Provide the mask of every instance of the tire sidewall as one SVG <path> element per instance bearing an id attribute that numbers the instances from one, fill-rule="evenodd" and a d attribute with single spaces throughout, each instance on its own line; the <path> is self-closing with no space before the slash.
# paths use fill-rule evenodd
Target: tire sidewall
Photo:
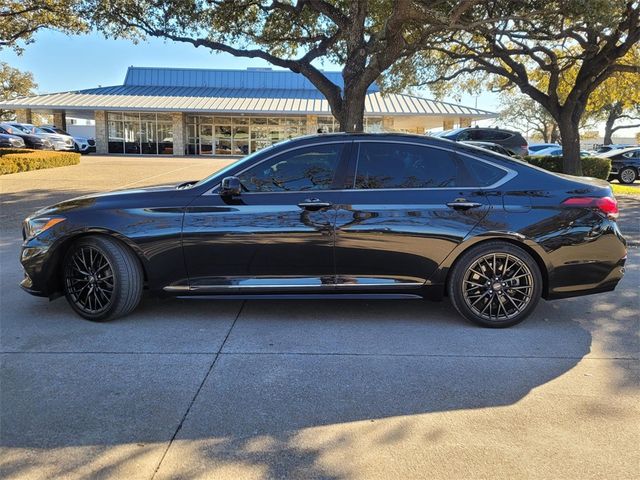
<path id="1" fill-rule="evenodd" d="M 493 328 L 503 328 L 515 325 L 526 319 L 536 307 L 542 294 L 543 280 L 538 264 L 530 254 L 521 248 L 509 243 L 496 241 L 474 247 L 462 255 L 454 267 L 449 283 L 449 297 L 459 313 L 469 320 L 481 326 Z M 469 267 L 479 258 L 489 253 L 507 253 L 518 258 L 526 263 L 532 274 L 534 281 L 532 299 L 522 312 L 514 318 L 498 321 L 489 321 L 475 314 L 465 302 L 462 288 L 465 274 Z"/>

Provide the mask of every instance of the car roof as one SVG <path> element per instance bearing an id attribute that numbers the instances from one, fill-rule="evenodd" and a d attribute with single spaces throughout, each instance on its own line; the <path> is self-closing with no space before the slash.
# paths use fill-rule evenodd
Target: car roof
<path id="1" fill-rule="evenodd" d="M 640 149 L 640 146 L 630 146 L 632 147 L 620 148 L 616 148 L 603 153 L 598 156 L 606 158 L 610 157 L 630 152 L 635 151 Z"/>

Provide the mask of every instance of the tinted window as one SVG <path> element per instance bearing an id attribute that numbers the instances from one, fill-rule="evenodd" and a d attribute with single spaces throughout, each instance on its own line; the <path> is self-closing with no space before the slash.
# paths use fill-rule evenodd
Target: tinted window
<path id="1" fill-rule="evenodd" d="M 407 188 L 430 188 L 459 186 L 459 162 L 452 153 L 444 150 L 423 146 L 397 143 L 384 143 L 372 142 L 360 144 L 355 183 L 355 188 L 362 189 Z"/>
<path id="2" fill-rule="evenodd" d="M 498 141 L 505 140 L 512 136 L 510 133 L 497 130 L 481 130 L 478 132 L 482 138 L 488 141 Z"/>
<path id="3" fill-rule="evenodd" d="M 318 190 L 323 190 L 331 188 L 344 145 L 345 144 L 336 144 L 320 145 L 298 149 L 277 156 L 261 163 L 239 175 L 240 180 L 249 192 L 272 192 Z"/>
<path id="4" fill-rule="evenodd" d="M 475 186 L 486 187 L 494 184 L 507 174 L 505 171 L 490 164 L 467 157 L 462 157 L 463 159 L 464 166 L 468 174 L 467 186 Z"/>

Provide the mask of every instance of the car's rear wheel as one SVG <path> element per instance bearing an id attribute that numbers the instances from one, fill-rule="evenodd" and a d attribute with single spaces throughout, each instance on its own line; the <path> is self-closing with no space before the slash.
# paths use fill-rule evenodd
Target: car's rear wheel
<path id="1" fill-rule="evenodd" d="M 626 184 L 630 184 L 634 183 L 637 178 L 637 173 L 635 169 L 631 167 L 626 167 L 621 169 L 618 175 L 618 179 L 620 183 Z"/>
<path id="2" fill-rule="evenodd" d="M 124 245 L 115 239 L 104 236 L 88 236 L 80 239 L 73 244 L 65 256 L 63 267 L 63 276 L 65 295 L 73 310 L 84 318 L 92 321 L 105 322 L 126 315 L 135 309 L 141 299 L 143 287 L 143 277 L 141 265 L 133 253 Z"/>
<path id="3" fill-rule="evenodd" d="M 506 242 L 492 241 L 473 248 L 463 254 L 454 266 L 448 285 L 450 299 L 458 312 L 470 321 L 486 327 L 501 328 L 511 326 L 521 322 L 534 310 L 542 292 L 542 277 L 538 265 L 528 252 L 521 248 Z"/>

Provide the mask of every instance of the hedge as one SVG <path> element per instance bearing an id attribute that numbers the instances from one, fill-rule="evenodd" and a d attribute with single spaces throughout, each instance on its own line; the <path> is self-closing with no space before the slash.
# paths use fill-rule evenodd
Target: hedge
<path id="1" fill-rule="evenodd" d="M 51 168 L 79 164 L 80 160 L 80 154 L 73 152 L 65 152 L 41 150 L 19 149 L 2 148 L 0 151 L 0 175 L 47 168 Z"/>
<path id="2" fill-rule="evenodd" d="M 581 157 L 583 175 L 589 177 L 593 177 L 601 179 L 608 180 L 611 168 L 611 162 L 609 159 L 600 157 Z M 553 172 L 562 173 L 562 157 L 554 156 L 528 156 L 524 158 L 528 163 Z"/>

